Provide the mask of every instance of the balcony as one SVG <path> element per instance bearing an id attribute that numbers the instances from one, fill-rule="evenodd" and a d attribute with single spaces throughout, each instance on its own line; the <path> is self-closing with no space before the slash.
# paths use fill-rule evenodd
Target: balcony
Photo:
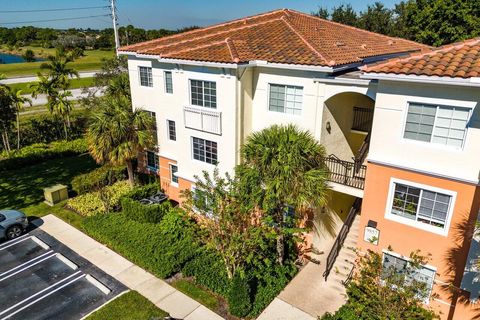
<path id="1" fill-rule="evenodd" d="M 222 113 L 214 110 L 207 110 L 203 108 L 199 108 L 187 106 L 188 107 L 184 107 L 184 117 L 185 127 L 188 128 L 201 131 L 219 135 L 223 134 L 222 133 Z"/>
<path id="2" fill-rule="evenodd" d="M 365 185 L 366 167 L 365 165 L 339 159 L 339 158 L 334 155 L 331 155 L 325 159 L 325 163 L 328 168 L 330 172 L 330 181 L 336 183 L 344 185 L 350 187 L 358 189 L 363 190 Z"/>

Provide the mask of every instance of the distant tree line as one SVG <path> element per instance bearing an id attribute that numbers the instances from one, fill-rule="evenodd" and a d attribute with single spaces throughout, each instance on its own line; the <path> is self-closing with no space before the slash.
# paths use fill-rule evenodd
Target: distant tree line
<path id="1" fill-rule="evenodd" d="M 102 30 L 88 29 L 77 29 L 73 28 L 65 30 L 54 29 L 50 28 L 42 28 L 30 26 L 25 26 L 21 27 L 11 28 L 0 27 L 0 43 L 13 47 L 28 46 L 28 45 L 49 48 L 57 47 L 72 48 L 80 48 L 84 49 L 88 48 L 97 49 L 112 49 L 114 46 L 114 35 L 113 28 L 107 28 Z M 199 27 L 193 26 L 175 30 L 162 29 L 154 30 L 147 30 L 130 25 L 119 28 L 119 33 L 121 45 L 125 45 L 154 39 L 169 35 L 194 29 Z"/>
<path id="2" fill-rule="evenodd" d="M 402 0 L 392 9 L 387 8 L 380 2 L 376 2 L 372 5 L 368 5 L 366 9 L 357 12 L 349 4 L 337 6 L 330 10 L 320 7 L 312 14 L 316 16 L 352 26 L 387 35 L 405 38 L 426 44 L 436 46 L 442 45 L 474 37 L 480 36 L 480 0 Z"/>

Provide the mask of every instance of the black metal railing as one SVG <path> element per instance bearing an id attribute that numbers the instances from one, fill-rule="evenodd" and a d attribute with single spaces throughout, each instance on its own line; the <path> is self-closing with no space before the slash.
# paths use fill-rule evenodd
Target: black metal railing
<path id="1" fill-rule="evenodd" d="M 329 275 L 342 247 L 355 218 L 361 207 L 362 199 L 360 198 L 356 198 L 342 227 L 337 237 L 327 258 L 326 265 L 326 269 L 323 274 L 326 282 Z"/>
<path id="2" fill-rule="evenodd" d="M 354 113 L 352 127 L 351 129 L 354 130 L 365 132 L 370 132 L 371 130 L 373 119 L 373 108 L 358 107 L 354 107 L 353 110 Z"/>
<path id="3" fill-rule="evenodd" d="M 353 277 L 355 269 L 355 265 L 353 264 L 352 263 L 352 267 L 346 279 L 342 281 L 342 284 L 345 286 L 347 286 Z"/>
<path id="4" fill-rule="evenodd" d="M 364 190 L 366 171 L 366 166 L 362 164 L 358 165 L 354 162 L 342 160 L 334 155 L 331 155 L 325 159 L 325 163 L 328 168 L 330 172 L 329 180 L 333 182 L 360 189 Z"/>
<path id="5" fill-rule="evenodd" d="M 371 134 L 369 131 L 361 146 L 357 154 L 354 158 L 354 165 L 355 173 L 358 173 L 366 158 L 369 150 L 370 138 Z"/>

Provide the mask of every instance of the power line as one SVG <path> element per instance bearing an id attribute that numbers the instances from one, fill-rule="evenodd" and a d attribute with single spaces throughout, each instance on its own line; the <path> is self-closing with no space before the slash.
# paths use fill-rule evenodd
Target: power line
<path id="1" fill-rule="evenodd" d="M 105 17 L 109 17 L 112 15 L 108 14 L 104 14 L 102 15 L 95 15 L 79 17 L 67 18 L 48 19 L 44 20 L 26 21 L 6 22 L 0 22 L 0 25 L 23 24 L 35 23 L 46 22 L 60 21 L 73 20 L 86 19 L 90 18 Z"/>
<path id="2" fill-rule="evenodd" d="M 64 8 L 60 8 L 46 9 L 42 9 L 22 10 L 0 10 L 0 13 L 20 13 L 37 12 L 41 12 L 60 11 L 81 10 L 92 9 L 97 9 L 101 8 L 106 9 L 104 8 L 109 8 L 109 6 L 93 6 L 91 7 L 84 7 Z"/>

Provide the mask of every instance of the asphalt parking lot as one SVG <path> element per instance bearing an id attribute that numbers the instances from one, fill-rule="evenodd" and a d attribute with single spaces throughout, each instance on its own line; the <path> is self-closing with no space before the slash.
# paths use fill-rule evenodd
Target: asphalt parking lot
<path id="1" fill-rule="evenodd" d="M 122 284 L 106 274 L 43 231 L 36 229 L 21 237 L 11 241 L 0 243 L 0 320 L 7 319 L 37 320 L 42 319 L 80 319 L 127 289 Z"/>

